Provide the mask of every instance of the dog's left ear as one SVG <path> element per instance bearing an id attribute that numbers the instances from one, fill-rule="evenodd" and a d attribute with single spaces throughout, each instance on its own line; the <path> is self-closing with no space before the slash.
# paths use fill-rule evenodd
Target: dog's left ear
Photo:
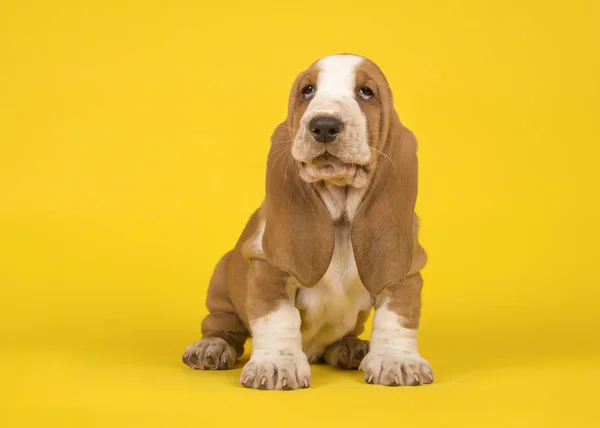
<path id="1" fill-rule="evenodd" d="M 391 107 L 390 117 L 383 137 L 386 141 L 383 150 L 385 156 L 379 155 L 373 178 L 354 220 L 351 238 L 360 279 L 371 295 L 378 295 L 384 288 L 405 278 L 410 270 L 416 245 L 416 223 L 415 206 L 417 195 L 418 168 L 416 139 L 411 131 L 402 125 L 395 110 Z"/>

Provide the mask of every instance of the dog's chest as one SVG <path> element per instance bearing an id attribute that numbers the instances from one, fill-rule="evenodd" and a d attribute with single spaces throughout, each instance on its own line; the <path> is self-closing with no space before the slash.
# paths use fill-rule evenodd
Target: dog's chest
<path id="1" fill-rule="evenodd" d="M 335 227 L 335 244 L 331 263 L 324 277 L 312 288 L 299 288 L 296 298 L 296 306 L 300 311 L 302 319 L 302 341 L 305 352 L 310 355 L 321 353 L 329 345 L 355 329 L 360 313 L 371 309 L 372 303 L 372 298 L 360 281 L 350 239 L 350 225 L 338 222 Z"/>

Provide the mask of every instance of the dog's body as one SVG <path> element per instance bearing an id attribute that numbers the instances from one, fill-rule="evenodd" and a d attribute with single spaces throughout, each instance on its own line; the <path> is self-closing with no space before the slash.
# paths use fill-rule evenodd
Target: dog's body
<path id="1" fill-rule="evenodd" d="M 309 362 L 323 361 L 342 368 L 362 368 L 367 382 L 391 385 L 415 385 L 433 382 L 433 371 L 417 351 L 416 338 L 420 314 L 422 281 L 420 273 L 426 262 L 426 255 L 417 238 L 418 220 L 414 210 L 417 191 L 416 142 L 411 132 L 401 124 L 393 107 L 391 92 L 383 73 L 369 60 L 353 55 L 334 55 L 319 60 L 297 78 L 290 96 L 288 119 L 274 131 L 268 160 L 266 199 L 250 219 L 237 244 L 217 265 L 209 286 L 207 302 L 209 313 L 202 323 L 203 339 L 187 348 L 183 358 L 190 367 L 200 369 L 229 369 L 243 352 L 245 340 L 252 335 L 253 352 L 239 379 L 244 386 L 265 389 L 291 389 L 309 386 L 311 381 Z M 374 304 L 376 309 L 370 343 L 357 338 Z"/>

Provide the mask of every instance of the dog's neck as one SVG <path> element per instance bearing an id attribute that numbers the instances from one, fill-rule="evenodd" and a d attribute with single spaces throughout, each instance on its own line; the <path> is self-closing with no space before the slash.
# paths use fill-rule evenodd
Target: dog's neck
<path id="1" fill-rule="evenodd" d="M 349 186 L 338 186 L 324 182 L 316 183 L 315 189 L 318 193 L 330 214 L 333 223 L 342 222 L 352 223 L 364 195 L 366 191 L 367 187 L 356 188 Z"/>

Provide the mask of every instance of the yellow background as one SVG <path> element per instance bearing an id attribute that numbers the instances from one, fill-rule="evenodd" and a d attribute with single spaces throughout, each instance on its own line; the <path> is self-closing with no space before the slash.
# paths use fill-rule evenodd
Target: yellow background
<path id="1" fill-rule="evenodd" d="M 148 2 L 138 1 L 72 2 L 3 0 L 0 6 L 0 338 L 0 426 L 18 426 L 306 426 L 598 426 L 597 401 L 600 378 L 598 249 L 600 108 L 599 2 L 592 1 L 296 1 Z M 418 211 L 422 219 L 422 242 L 431 257 L 425 275 L 421 349 L 436 371 L 438 383 L 423 388 L 383 388 L 364 384 L 360 373 L 315 366 L 311 389 L 289 393 L 250 391 L 237 385 L 240 368 L 221 373 L 192 371 L 180 364 L 181 351 L 199 336 L 207 282 L 217 259 L 234 244 L 247 218 L 262 199 L 266 158 L 272 128 L 285 117 L 288 92 L 295 75 L 318 57 L 337 52 L 354 52 L 373 58 L 389 76 L 401 118 L 420 140 L 420 189 Z"/>

